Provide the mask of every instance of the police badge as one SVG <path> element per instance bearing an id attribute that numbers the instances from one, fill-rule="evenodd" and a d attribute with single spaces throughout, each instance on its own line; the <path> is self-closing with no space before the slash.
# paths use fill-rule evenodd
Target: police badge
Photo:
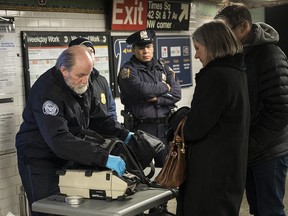
<path id="1" fill-rule="evenodd" d="M 141 39 L 145 39 L 149 38 L 147 32 L 148 31 L 141 31 L 140 33 L 140 37 Z"/>

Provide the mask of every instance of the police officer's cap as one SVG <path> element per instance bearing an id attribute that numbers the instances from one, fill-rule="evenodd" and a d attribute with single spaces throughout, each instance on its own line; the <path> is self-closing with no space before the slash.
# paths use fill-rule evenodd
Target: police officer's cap
<path id="1" fill-rule="evenodd" d="M 77 38 L 71 41 L 68 46 L 70 47 L 76 45 L 85 45 L 86 47 L 90 47 L 94 50 L 93 51 L 95 55 L 95 50 L 92 42 L 85 38 L 84 38 L 78 37 L 80 38 Z"/>
<path id="2" fill-rule="evenodd" d="M 152 31 L 146 30 L 143 30 L 136 32 L 132 34 L 127 38 L 126 42 L 129 44 L 140 46 L 144 46 L 153 42 L 153 38 L 155 35 L 156 34 Z"/>

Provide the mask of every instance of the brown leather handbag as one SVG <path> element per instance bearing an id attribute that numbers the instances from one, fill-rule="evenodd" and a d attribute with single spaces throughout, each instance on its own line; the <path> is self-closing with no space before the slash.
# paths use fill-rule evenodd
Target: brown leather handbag
<path id="1" fill-rule="evenodd" d="M 185 116 L 180 122 L 177 127 L 174 133 L 173 141 L 170 142 L 170 147 L 168 155 L 166 157 L 165 162 L 163 167 L 159 173 L 154 180 L 160 187 L 167 188 L 176 188 L 180 186 L 184 181 L 186 177 L 186 164 L 185 153 L 184 132 L 184 128 L 185 122 L 187 117 Z M 179 133 L 180 131 L 181 129 L 181 133 Z"/>

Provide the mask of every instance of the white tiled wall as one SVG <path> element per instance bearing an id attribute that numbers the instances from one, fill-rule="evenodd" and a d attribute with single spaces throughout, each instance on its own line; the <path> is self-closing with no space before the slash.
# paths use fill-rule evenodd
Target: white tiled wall
<path id="1" fill-rule="evenodd" d="M 0 10 L 0 16 L 10 16 L 15 17 L 16 29 L 16 43 L 17 47 L 16 51 L 19 56 L 17 62 L 16 81 L 18 92 L 14 99 L 16 119 L 17 118 L 15 131 L 17 131 L 22 120 L 21 115 L 24 105 L 24 89 L 23 70 L 20 31 L 98 31 L 106 31 L 105 20 L 105 15 L 101 14 L 83 14 L 67 13 L 45 12 L 21 11 L 12 11 Z M 12 212 L 14 214 L 19 214 L 19 197 L 20 189 L 19 189 L 21 182 L 18 174 L 16 156 L 14 152 L 6 155 L 0 155 L 0 216 L 6 216 L 8 212 Z M 195 72 L 199 71 L 201 65 L 199 61 L 194 59 L 194 51 L 192 48 L 192 54 L 193 86 L 191 87 L 182 88 L 182 97 L 181 101 L 177 103 L 178 107 L 189 106 L 191 101 L 195 86 L 194 79 Z M 191 14 L 190 30 L 182 33 L 186 35 L 189 34 L 203 21 L 207 21 L 209 17 L 195 17 L 195 14 Z M 116 103 L 119 121 L 123 121 L 120 115 L 120 111 L 123 107 L 118 97 L 116 99 Z M 255 12 L 257 16 L 258 21 L 264 20 L 263 8 Z M 193 9 L 191 13 L 195 12 L 201 5 L 193 5 Z M 167 32 L 163 34 L 170 34 Z"/>
<path id="2" fill-rule="evenodd" d="M 6 215 L 8 211 L 14 212 L 17 214 L 19 211 L 18 197 L 19 191 L 20 179 L 18 175 L 17 165 L 15 154 L 6 154 L 8 155 L 4 155 L 0 156 L 0 215 L 2 216 Z"/>

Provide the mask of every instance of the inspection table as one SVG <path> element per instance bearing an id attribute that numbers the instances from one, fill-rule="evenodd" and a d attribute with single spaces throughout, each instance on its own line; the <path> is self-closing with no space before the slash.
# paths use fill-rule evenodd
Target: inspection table
<path id="1" fill-rule="evenodd" d="M 48 198 L 37 201 L 32 204 L 33 211 L 38 212 L 60 215 L 75 216 L 134 216 L 138 214 L 142 213 L 146 210 L 157 206 L 166 202 L 174 198 L 177 191 L 159 188 L 153 188 L 146 186 L 141 185 L 136 187 L 136 193 L 130 196 L 126 196 L 124 200 L 114 200 L 110 201 L 102 200 L 88 199 L 84 199 L 84 202 L 78 205 L 70 205 L 64 202 L 52 200 Z"/>

